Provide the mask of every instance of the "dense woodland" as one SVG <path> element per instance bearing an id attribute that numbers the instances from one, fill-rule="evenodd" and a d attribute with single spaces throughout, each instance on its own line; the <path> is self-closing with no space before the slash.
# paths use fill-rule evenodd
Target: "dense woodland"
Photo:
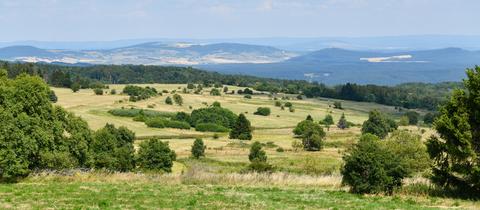
<path id="1" fill-rule="evenodd" d="M 462 88 L 462 83 L 448 82 L 434 84 L 410 83 L 394 86 L 360 85 L 349 83 L 332 87 L 315 82 L 311 83 L 301 80 L 287 80 L 271 79 L 241 75 L 228 75 L 200 70 L 189 67 L 155 66 L 133 65 L 96 65 L 83 67 L 47 64 L 19 63 L 0 62 L 0 69 L 6 69 L 11 79 L 22 73 L 41 76 L 48 84 L 58 87 L 63 87 L 98 88 L 106 84 L 158 83 L 198 83 L 207 86 L 220 83 L 224 85 L 234 85 L 253 88 L 258 91 L 265 91 L 276 93 L 280 92 L 294 94 L 302 94 L 308 97 L 322 97 L 358 101 L 363 101 L 408 108 L 420 108 L 434 110 L 443 102 L 452 89 Z"/>

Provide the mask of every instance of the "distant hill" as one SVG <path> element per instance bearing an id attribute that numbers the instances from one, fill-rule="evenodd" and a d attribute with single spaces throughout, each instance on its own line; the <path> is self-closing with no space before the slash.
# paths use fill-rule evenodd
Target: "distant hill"
<path id="1" fill-rule="evenodd" d="M 480 65 L 480 51 L 469 51 L 457 48 L 450 48 L 431 50 L 396 52 L 385 52 L 353 51 L 334 48 L 317 51 L 296 57 L 290 59 L 282 62 L 269 64 L 239 64 L 217 65 L 203 65 L 198 67 L 202 68 L 225 73 L 246 74 L 266 77 L 270 77 L 288 79 L 304 79 L 322 82 L 328 84 L 339 84 L 349 82 L 364 84 L 374 84 L 391 85 L 409 82 L 429 82 L 458 81 L 465 77 L 465 69 L 476 65 Z"/>
<path id="2" fill-rule="evenodd" d="M 71 64 L 80 63 L 103 64 L 134 64 L 157 65 L 193 65 L 208 64 L 243 63 L 270 63 L 283 61 L 296 56 L 296 54 L 268 46 L 253 45 L 230 43 L 206 44 L 205 45 L 186 43 L 176 43 L 168 44 L 157 42 L 149 42 L 130 46 L 111 49 L 97 50 L 63 50 L 41 49 L 29 46 L 15 46 L 0 48 L 0 59 L 12 61 L 40 62 L 49 63 L 66 63 Z"/>

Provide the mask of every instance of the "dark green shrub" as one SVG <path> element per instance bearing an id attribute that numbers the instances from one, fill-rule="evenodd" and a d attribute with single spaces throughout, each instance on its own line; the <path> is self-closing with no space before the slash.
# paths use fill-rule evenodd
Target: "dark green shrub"
<path id="1" fill-rule="evenodd" d="M 104 91 L 103 93 L 103 89 L 97 88 L 95 89 L 93 89 L 93 91 L 95 94 L 96 95 L 103 95 Z"/>
<path id="2" fill-rule="evenodd" d="M 206 147 L 202 139 L 197 138 L 194 142 L 192 146 L 191 152 L 193 157 L 197 159 L 198 159 L 205 156 L 205 151 Z"/>
<path id="3" fill-rule="evenodd" d="M 254 112 L 255 115 L 268 116 L 269 116 L 271 112 L 270 108 L 266 107 L 258 107 L 256 112 Z"/>
<path id="4" fill-rule="evenodd" d="M 135 168 L 134 151 L 133 142 L 135 138 L 135 134 L 131 131 L 124 127 L 116 128 L 112 124 L 107 124 L 105 127 L 95 132 L 94 136 L 94 140 L 92 144 L 92 151 L 94 163 L 94 167 L 100 169 L 105 169 L 115 171 L 129 171 Z"/>
<path id="5" fill-rule="evenodd" d="M 117 93 L 115 89 L 111 89 L 110 94 L 112 95 L 116 95 L 116 93 Z"/>
<path id="6" fill-rule="evenodd" d="M 190 129 L 190 124 L 186 122 L 182 121 L 169 120 L 164 118 L 158 117 L 152 117 L 154 118 L 149 118 L 145 120 L 145 124 L 149 127 L 160 128 L 169 128 L 186 129 Z"/>
<path id="7" fill-rule="evenodd" d="M 56 103 L 58 100 L 58 98 L 53 90 L 49 91 L 49 98 L 52 103 Z"/>
<path id="8" fill-rule="evenodd" d="M 250 95 L 245 95 L 244 98 L 247 99 L 252 99 L 252 96 Z"/>
<path id="9" fill-rule="evenodd" d="M 235 124 L 230 132 L 229 138 L 231 139 L 250 140 L 252 139 L 252 135 L 251 134 L 252 130 L 251 128 L 250 121 L 246 118 L 244 114 L 240 114 Z"/>
<path id="10" fill-rule="evenodd" d="M 177 112 L 173 118 L 171 119 L 178 121 L 190 122 L 191 120 L 190 114 L 183 112 Z"/>
<path id="11" fill-rule="evenodd" d="M 229 129 L 217 124 L 211 123 L 200 123 L 195 126 L 195 130 L 197 131 L 204 132 L 228 132 L 229 130 Z"/>
<path id="12" fill-rule="evenodd" d="M 149 127 L 158 128 L 164 128 L 166 127 L 165 122 L 166 121 L 162 118 L 149 118 L 145 120 L 145 124 Z"/>
<path id="13" fill-rule="evenodd" d="M 148 86 L 144 88 L 142 87 L 132 85 L 128 85 L 124 87 L 123 92 L 125 94 L 129 95 L 131 101 L 138 101 L 147 99 L 154 96 L 158 94 L 157 90 L 154 88 L 148 87 Z"/>
<path id="14" fill-rule="evenodd" d="M 147 117 L 158 117 L 171 118 L 175 117 L 176 113 L 168 112 L 161 112 L 153 110 L 143 109 L 125 109 L 121 108 L 123 109 L 112 109 L 107 112 L 115 116 L 126 117 L 135 117 L 141 115 L 143 115 Z"/>
<path id="15" fill-rule="evenodd" d="M 341 129 L 345 129 L 350 127 L 349 123 L 348 122 L 345 117 L 345 115 L 343 112 L 342 115 L 337 124 L 337 127 Z"/>
<path id="16" fill-rule="evenodd" d="M 344 164 L 341 171 L 343 176 L 342 181 L 343 184 L 349 186 L 351 192 L 363 194 L 366 193 L 383 193 L 392 194 L 395 188 L 401 187 L 403 178 L 407 176 L 408 174 L 399 157 L 389 150 L 381 146 L 381 144 L 377 136 L 371 134 L 367 134 L 361 137 L 360 141 L 343 156 Z"/>
<path id="17" fill-rule="evenodd" d="M 423 118 L 423 122 L 428 125 L 434 124 L 433 123 L 436 117 L 435 114 L 434 114 L 430 112 L 428 113 L 426 113 Z"/>
<path id="18" fill-rule="evenodd" d="M 220 125 L 227 128 L 232 128 L 235 124 L 237 117 L 233 112 L 227 109 L 219 107 L 209 107 L 207 108 L 203 108 L 192 111 L 191 116 L 191 125 L 195 128 L 197 124 L 208 123 L 212 123 Z"/>
<path id="19" fill-rule="evenodd" d="M 370 133 L 375 135 L 383 139 L 384 138 L 388 135 L 388 133 L 398 128 L 397 127 L 396 122 L 391 119 L 386 117 L 378 111 L 374 110 L 369 113 L 369 119 L 363 123 L 362 128 L 362 134 Z"/>
<path id="20" fill-rule="evenodd" d="M 210 91 L 210 95 L 215 96 L 221 96 L 220 90 L 216 88 L 214 88 Z"/>
<path id="21" fill-rule="evenodd" d="M 70 85 L 71 90 L 75 93 L 79 91 L 81 86 L 80 85 L 79 83 L 72 83 L 71 87 Z"/>
<path id="22" fill-rule="evenodd" d="M 275 150 L 278 152 L 284 152 L 284 149 L 281 147 L 279 147 Z"/>
<path id="23" fill-rule="evenodd" d="M 249 170 L 257 172 L 267 172 L 272 170 L 272 166 L 267 163 L 267 156 L 265 152 L 262 148 L 262 144 L 258 142 L 254 142 L 251 147 L 250 150 L 249 159 L 250 161 Z"/>
<path id="24" fill-rule="evenodd" d="M 165 119 L 165 123 L 164 121 L 165 127 L 171 128 L 184 129 L 190 129 L 190 124 L 187 122 L 181 121 L 169 120 Z"/>
<path id="25" fill-rule="evenodd" d="M 174 102 L 178 105 L 181 106 L 183 105 L 183 100 L 182 96 L 181 96 L 178 94 L 174 94 L 173 97 Z"/>
<path id="26" fill-rule="evenodd" d="M 165 100 L 165 104 L 170 105 L 174 104 L 173 103 L 173 101 L 170 96 L 167 96 Z"/>
<path id="27" fill-rule="evenodd" d="M 333 105 L 335 109 L 343 109 L 342 104 L 341 102 L 337 101 L 335 101 Z"/>
<path id="28" fill-rule="evenodd" d="M 275 106 L 277 107 L 281 107 L 282 105 L 283 104 L 279 101 L 275 101 Z"/>
<path id="29" fill-rule="evenodd" d="M 6 71 L 0 71 L 0 181 L 16 181 L 21 178 L 29 175 L 33 169 L 60 169 L 81 167 L 90 168 L 91 158 L 90 146 L 92 142 L 92 135 L 87 123 L 79 118 L 59 107 L 54 107 L 51 103 L 50 95 L 51 91 L 41 78 L 21 74 L 14 79 L 7 79 Z"/>
<path id="30" fill-rule="evenodd" d="M 417 125 L 419 120 L 420 115 L 416 112 L 414 111 L 410 111 L 406 113 L 405 114 L 405 115 L 408 119 L 409 125 Z"/>
<path id="31" fill-rule="evenodd" d="M 168 143 L 166 143 L 154 138 L 141 143 L 140 144 L 137 157 L 137 163 L 138 167 L 142 170 L 153 171 L 159 171 L 170 172 L 173 165 L 173 163 L 176 159 L 176 155 L 174 151 L 170 149 Z"/>
<path id="32" fill-rule="evenodd" d="M 287 102 L 283 105 L 286 107 L 293 107 L 293 104 L 291 102 Z"/>

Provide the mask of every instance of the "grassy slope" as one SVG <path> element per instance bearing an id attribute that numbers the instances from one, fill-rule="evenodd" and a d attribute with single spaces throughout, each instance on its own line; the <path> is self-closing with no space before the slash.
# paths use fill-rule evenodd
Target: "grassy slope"
<path id="1" fill-rule="evenodd" d="M 356 127 L 345 130 L 331 128 L 327 133 L 325 149 L 319 152 L 292 152 L 291 144 L 294 138 L 291 132 L 292 128 L 309 114 L 317 121 L 323 119 L 326 114 L 331 113 L 336 122 L 344 111 L 349 121 L 359 124 L 366 120 L 371 109 L 378 109 L 393 115 L 399 115 L 395 108 L 376 104 L 342 101 L 345 110 L 337 110 L 329 107 L 333 102 L 325 99 L 291 100 L 296 110 L 292 113 L 274 106 L 274 101 L 265 95 L 255 95 L 250 101 L 238 95 L 209 96 L 207 91 L 202 95 L 182 94 L 185 104 L 181 106 L 165 105 L 164 100 L 168 94 L 135 103 L 129 102 L 119 103 L 119 100 L 129 101 L 126 95 L 111 95 L 95 96 L 92 90 L 82 90 L 76 94 L 67 89 L 54 88 L 59 100 L 57 104 L 79 115 L 86 120 L 93 129 L 98 129 L 108 123 L 127 127 L 135 132 L 138 138 L 136 144 L 149 136 L 159 136 L 166 140 L 179 156 L 172 175 L 163 176 L 159 179 L 127 174 L 98 176 L 94 174 L 54 177 L 56 178 L 35 177 L 14 185 L 0 185 L 0 208 L 73 208 L 77 207 L 119 209 L 164 208 L 236 208 L 302 208 L 313 209 L 335 207 L 342 209 L 353 208 L 363 208 L 414 209 L 438 206 L 443 207 L 453 207 L 457 205 L 468 208 L 478 207 L 477 203 L 444 199 L 430 199 L 427 195 L 402 197 L 360 196 L 348 194 L 340 186 L 339 170 L 342 163 L 341 157 L 344 149 L 355 141 L 360 134 L 360 129 Z M 134 122 L 131 118 L 115 117 L 106 112 L 111 109 L 125 107 L 147 108 L 148 105 L 155 105 L 154 110 L 171 112 L 180 111 L 191 112 L 190 105 L 193 109 L 205 107 L 204 102 L 211 104 L 218 100 L 223 106 L 237 113 L 245 113 L 256 129 L 253 134 L 255 140 L 263 143 L 272 142 L 274 146 L 265 148 L 269 162 L 281 173 L 260 177 L 260 175 L 240 174 L 248 163 L 249 142 L 231 140 L 224 134 L 218 139 L 211 138 L 212 133 L 203 133 L 192 130 L 164 129 L 147 128 L 142 122 Z M 190 151 L 194 136 L 203 136 L 207 147 L 206 154 L 207 158 L 200 161 L 189 159 Z M 271 107 L 272 113 L 269 117 L 252 115 L 258 106 Z M 176 90 L 180 92 L 185 85 L 149 85 L 161 90 Z M 123 89 L 123 85 L 110 85 L 119 92 Z M 286 152 L 275 152 L 278 147 L 284 148 Z M 415 132 L 419 132 L 418 127 L 407 127 Z M 430 135 L 432 131 L 428 129 L 424 136 Z M 231 91 L 239 87 L 229 87 Z"/>

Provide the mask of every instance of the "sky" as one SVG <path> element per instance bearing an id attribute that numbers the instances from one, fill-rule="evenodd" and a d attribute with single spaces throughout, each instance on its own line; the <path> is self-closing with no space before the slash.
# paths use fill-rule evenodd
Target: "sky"
<path id="1" fill-rule="evenodd" d="M 480 35 L 480 0 L 474 0 L 155 0 L 0 0 L 0 42 L 28 40 L 49 41 L 98 41 L 151 38 L 247 38 L 270 37 L 356 37 L 379 36 L 420 35 L 432 34 L 441 35 Z"/>

